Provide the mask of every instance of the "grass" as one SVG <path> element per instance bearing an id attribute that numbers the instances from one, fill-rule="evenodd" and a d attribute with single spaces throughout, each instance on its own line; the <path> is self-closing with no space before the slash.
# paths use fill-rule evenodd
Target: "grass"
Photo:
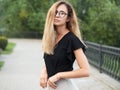
<path id="1" fill-rule="evenodd" d="M 0 61 L 0 70 L 3 65 L 4 65 L 4 61 Z"/>
<path id="2" fill-rule="evenodd" d="M 0 54 L 8 54 L 12 53 L 13 50 L 16 45 L 15 43 L 11 42 L 9 42 L 5 50 L 1 52 L 3 53 Z"/>
<path id="3" fill-rule="evenodd" d="M 16 44 L 12 42 L 9 42 L 5 50 L 0 53 L 2 54 L 11 54 Z M 3 67 L 4 63 L 4 61 L 0 61 L 0 69 Z"/>

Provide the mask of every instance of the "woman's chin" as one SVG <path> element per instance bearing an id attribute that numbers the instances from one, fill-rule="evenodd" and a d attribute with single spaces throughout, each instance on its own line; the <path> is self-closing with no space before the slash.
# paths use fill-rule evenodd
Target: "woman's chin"
<path id="1" fill-rule="evenodd" d="M 60 26 L 60 24 L 58 23 L 54 23 L 55 26 Z"/>

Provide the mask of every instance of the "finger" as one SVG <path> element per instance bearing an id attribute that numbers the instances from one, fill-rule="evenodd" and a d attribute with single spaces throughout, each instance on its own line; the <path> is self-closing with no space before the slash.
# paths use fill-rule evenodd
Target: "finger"
<path id="1" fill-rule="evenodd" d="M 41 85 L 42 88 L 46 88 L 48 86 L 46 85 Z"/>
<path id="2" fill-rule="evenodd" d="M 44 88 L 47 87 L 47 82 L 44 82 L 43 80 L 41 81 L 40 82 L 40 86 Z"/>
<path id="3" fill-rule="evenodd" d="M 45 83 L 41 83 L 40 86 L 45 87 L 48 85 Z"/>
<path id="4" fill-rule="evenodd" d="M 47 87 L 47 83 L 43 83 L 43 86 L 44 88 Z"/>
<path id="5" fill-rule="evenodd" d="M 49 87 L 54 88 L 52 89 L 57 89 L 55 88 L 57 87 L 49 83 L 49 85 L 48 83 Z"/>
<path id="6" fill-rule="evenodd" d="M 50 81 L 48 81 L 49 86 L 55 89 L 57 86 L 56 84 Z"/>
<path id="7" fill-rule="evenodd" d="M 48 79 L 46 78 L 45 78 L 44 81 L 46 84 Z"/>

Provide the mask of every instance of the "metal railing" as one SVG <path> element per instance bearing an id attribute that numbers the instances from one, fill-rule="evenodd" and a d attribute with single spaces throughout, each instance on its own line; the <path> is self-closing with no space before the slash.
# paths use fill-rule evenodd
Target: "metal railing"
<path id="1" fill-rule="evenodd" d="M 100 71 L 100 73 L 104 72 L 106 73 L 117 80 L 120 81 L 120 48 L 117 48 L 103 45 L 90 42 L 86 41 L 85 42 L 88 47 L 86 51 L 86 55 L 90 63 L 91 64 L 98 68 Z"/>
<path id="2" fill-rule="evenodd" d="M 26 31 L 22 32 L 3 32 L 1 33 L 0 31 L 0 36 L 5 36 L 9 38 L 42 38 L 42 33 L 35 31 Z"/>

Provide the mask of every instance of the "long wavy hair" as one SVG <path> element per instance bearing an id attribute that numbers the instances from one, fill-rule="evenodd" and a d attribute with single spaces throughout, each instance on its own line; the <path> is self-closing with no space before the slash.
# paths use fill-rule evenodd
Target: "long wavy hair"
<path id="1" fill-rule="evenodd" d="M 66 26 L 70 32 L 74 33 L 80 40 L 84 45 L 85 45 L 82 40 L 81 35 L 79 28 L 77 17 L 75 12 L 71 4 L 64 0 L 60 0 L 58 1 L 52 5 L 47 14 L 45 26 L 44 31 L 42 42 L 42 46 L 44 53 L 51 54 L 55 53 L 54 52 L 54 46 L 56 34 L 55 28 L 53 22 L 54 24 L 54 19 L 56 10 L 59 5 L 64 4 L 67 8 L 68 12 L 68 16 L 69 20 L 66 24 Z"/>

